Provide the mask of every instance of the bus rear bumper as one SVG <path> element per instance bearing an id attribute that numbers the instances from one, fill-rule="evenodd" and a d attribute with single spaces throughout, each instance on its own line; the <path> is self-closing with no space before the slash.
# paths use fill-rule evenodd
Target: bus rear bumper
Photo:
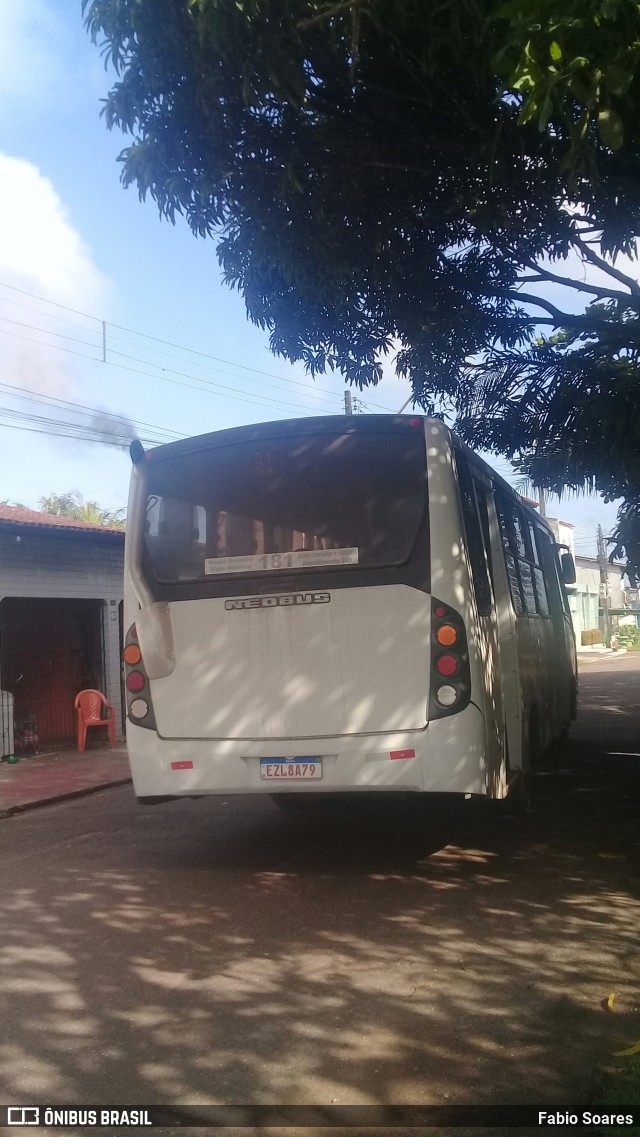
<path id="1" fill-rule="evenodd" d="M 473 703 L 458 714 L 431 722 L 423 731 L 300 740 L 190 740 L 161 739 L 156 732 L 127 723 L 127 742 L 135 794 L 142 799 L 219 794 L 249 794 L 401 791 L 470 794 L 486 794 L 486 780 L 483 718 L 478 708 Z M 321 757 L 322 776 L 314 780 L 261 777 L 261 759 L 304 757 Z"/>

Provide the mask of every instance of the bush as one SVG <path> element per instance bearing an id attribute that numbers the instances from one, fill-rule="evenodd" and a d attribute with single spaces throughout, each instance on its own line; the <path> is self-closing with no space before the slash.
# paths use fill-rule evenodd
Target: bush
<path id="1" fill-rule="evenodd" d="M 640 628 L 632 626 L 623 626 L 619 629 L 618 637 L 621 645 L 630 647 L 634 650 L 640 650 Z"/>
<path id="2" fill-rule="evenodd" d="M 592 646 L 598 644 L 602 644 L 603 640 L 603 632 L 599 629 L 590 629 L 581 631 L 581 646 Z"/>
<path id="3" fill-rule="evenodd" d="M 637 1108 L 640 1104 L 640 1061 L 635 1060 L 623 1065 L 620 1061 L 615 1067 L 611 1068 L 601 1075 L 600 1083 L 594 1096 L 596 1108 L 601 1107 L 600 1112 L 617 1113 L 622 1112 L 621 1105 L 636 1107 L 635 1112 L 637 1117 Z M 640 1137 L 640 1126 L 634 1125 L 630 1127 L 607 1127 L 607 1132 L 612 1136 L 625 1134 L 625 1137 Z"/>

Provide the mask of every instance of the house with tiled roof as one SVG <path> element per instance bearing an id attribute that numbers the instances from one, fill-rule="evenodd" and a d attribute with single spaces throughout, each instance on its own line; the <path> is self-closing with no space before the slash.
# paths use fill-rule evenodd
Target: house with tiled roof
<path id="1" fill-rule="evenodd" d="M 17 506 L 0 505 L 0 755 L 17 750 L 26 724 L 34 724 L 31 733 L 36 735 L 41 752 L 74 745 L 75 729 L 73 704 L 78 690 L 94 687 L 104 692 L 118 714 L 118 734 L 122 728 L 121 660 L 124 531 L 91 522 L 56 516 Z"/>

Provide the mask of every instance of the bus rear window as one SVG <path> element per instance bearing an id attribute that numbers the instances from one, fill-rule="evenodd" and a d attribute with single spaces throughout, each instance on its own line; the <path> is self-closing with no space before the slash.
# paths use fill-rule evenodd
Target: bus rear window
<path id="1" fill-rule="evenodd" d="M 405 430 L 289 436 L 217 446 L 150 462 L 145 541 L 148 564 L 155 578 L 162 583 L 184 582 L 261 572 L 298 571 L 402 564 L 408 559 L 416 539 L 426 500 L 426 459 L 423 433 Z"/>

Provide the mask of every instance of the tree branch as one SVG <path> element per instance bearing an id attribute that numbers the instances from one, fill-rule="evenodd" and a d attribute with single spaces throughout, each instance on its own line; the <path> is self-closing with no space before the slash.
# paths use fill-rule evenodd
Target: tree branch
<path id="1" fill-rule="evenodd" d="M 584 283 L 573 278 L 560 276 L 536 265 L 537 275 L 518 278 L 523 282 L 532 282 L 545 281 L 569 287 L 605 299 L 609 298 L 626 302 L 636 307 L 638 303 L 632 295 L 615 290 Z"/>
<path id="2" fill-rule="evenodd" d="M 601 330 L 608 326 L 608 321 L 584 315 L 567 313 L 563 312 L 548 300 L 528 293 L 518 292 L 510 294 L 512 298 L 539 307 L 548 312 L 553 316 L 558 327 L 586 327 Z"/>
<path id="3" fill-rule="evenodd" d="M 640 296 L 640 285 L 637 280 L 624 274 L 595 253 L 581 237 L 578 232 L 574 229 L 571 238 L 573 243 L 579 248 L 586 260 L 626 286 L 635 296 Z"/>
<path id="4" fill-rule="evenodd" d="M 339 15 L 343 12 L 347 12 L 355 8 L 361 4 L 364 0 L 343 0 L 343 2 L 335 4 L 325 10 L 321 13 L 315 16 L 300 20 L 295 26 L 300 30 L 304 30 L 310 27 L 323 22 L 335 15 Z"/>

